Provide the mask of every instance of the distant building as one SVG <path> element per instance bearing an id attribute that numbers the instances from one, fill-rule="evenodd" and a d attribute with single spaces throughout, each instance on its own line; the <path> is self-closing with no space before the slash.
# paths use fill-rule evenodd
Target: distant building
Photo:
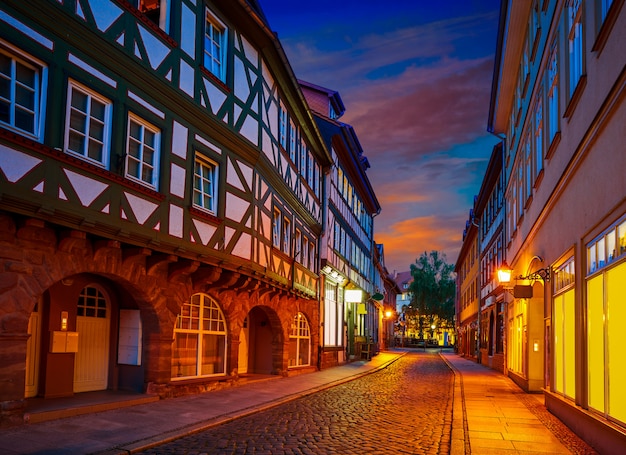
<path id="1" fill-rule="evenodd" d="M 333 165 L 325 177 L 326 196 L 323 200 L 324 223 L 320 247 L 320 265 L 322 297 L 323 305 L 321 309 L 323 328 L 321 367 L 336 365 L 360 356 L 361 344 L 366 343 L 379 346 L 383 305 L 371 296 L 383 292 L 383 283 L 373 260 L 377 252 L 373 237 L 374 217 L 380 213 L 381 208 L 366 173 L 369 163 L 364 154 L 355 131 L 351 126 L 338 120 L 346 112 L 339 93 L 301 80 L 301 87 L 330 153 Z"/>
<path id="2" fill-rule="evenodd" d="M 603 455 L 623 453 L 626 446 L 626 400 L 623 389 L 624 358 L 623 329 L 626 325 L 624 298 L 626 292 L 626 55 L 626 11 L 623 0 L 603 1 L 507 1 L 502 2 L 488 130 L 504 138 L 505 200 L 505 258 L 513 273 L 511 283 L 500 283 L 506 299 L 506 373 L 526 391 L 543 391 L 548 409 Z"/>
<path id="3" fill-rule="evenodd" d="M 479 331 L 480 323 L 479 319 L 480 303 L 480 275 L 479 271 L 480 261 L 480 243 L 478 233 L 478 226 L 473 208 L 471 209 L 463 233 L 463 242 L 455 266 L 456 281 L 455 310 L 457 341 L 456 347 L 459 354 L 474 359 L 479 359 L 480 349 L 479 344 Z"/>

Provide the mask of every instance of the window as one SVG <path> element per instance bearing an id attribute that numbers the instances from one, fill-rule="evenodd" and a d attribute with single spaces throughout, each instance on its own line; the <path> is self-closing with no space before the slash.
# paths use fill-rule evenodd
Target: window
<path id="1" fill-rule="evenodd" d="M 189 302 L 185 303 L 177 317 L 174 330 L 174 339 L 172 346 L 171 375 L 172 379 L 183 379 L 213 375 L 225 374 L 226 358 L 226 323 L 222 311 L 214 300 L 205 294 L 194 294 Z"/>
<path id="2" fill-rule="evenodd" d="M 568 64 L 569 80 L 569 97 L 572 97 L 580 79 L 583 74 L 584 57 L 583 48 L 583 34 L 582 11 L 582 0 L 569 0 L 567 8 L 568 20 L 568 28 L 569 56 Z"/>
<path id="3" fill-rule="evenodd" d="M 597 270 L 605 267 L 619 258 L 626 253 L 626 219 L 619 223 L 607 231 L 588 245 L 587 250 L 587 270 L 590 274 L 596 272 Z"/>
<path id="4" fill-rule="evenodd" d="M 0 124 L 12 130 L 26 134 L 38 140 L 43 138 L 43 110 L 45 95 L 45 82 L 46 68 L 30 59 L 23 58 L 16 53 L 10 52 L 2 47 L 0 41 Z"/>
<path id="5" fill-rule="evenodd" d="M 310 365 L 310 330 L 308 322 L 302 313 L 298 313 L 292 322 L 291 327 L 289 341 L 289 360 L 288 367 L 306 366 Z"/>
<path id="6" fill-rule="evenodd" d="M 297 152 L 296 154 L 297 148 L 297 131 L 294 122 L 290 120 L 289 123 L 289 154 L 290 158 L 294 164 L 297 164 Z"/>
<path id="7" fill-rule="evenodd" d="M 587 302 L 587 336 L 586 343 L 588 368 L 587 375 L 587 383 L 588 403 L 589 407 L 601 413 L 607 418 L 621 422 L 626 422 L 626 392 L 622 385 L 622 379 L 626 373 L 626 365 L 623 360 L 623 333 L 626 322 L 626 307 L 623 303 L 626 292 L 626 262 L 621 261 L 605 268 L 601 272 L 588 277 L 586 284 Z"/>
<path id="8" fill-rule="evenodd" d="M 576 381 L 575 366 L 576 361 L 575 338 L 575 291 L 573 286 L 574 270 L 574 260 L 570 259 L 567 263 L 558 268 L 554 273 L 555 294 L 553 300 L 554 366 L 554 375 L 553 386 L 555 391 L 567 397 L 574 398 Z"/>
<path id="9" fill-rule="evenodd" d="M 193 201 L 194 206 L 209 212 L 216 215 L 216 197 L 217 175 L 218 169 L 217 165 L 200 154 L 196 154 L 194 165 Z"/>
<path id="10" fill-rule="evenodd" d="M 324 323 L 323 327 L 324 333 L 324 346 L 343 346 L 343 306 L 338 304 L 337 298 L 338 292 L 338 286 L 333 283 L 329 280 L 325 281 L 324 304 Z"/>
<path id="11" fill-rule="evenodd" d="M 169 24 L 167 20 L 168 0 L 135 0 L 131 3 L 152 22 L 163 30 L 167 32 Z"/>
<path id="12" fill-rule="evenodd" d="M 294 259 L 302 263 L 302 256 L 301 258 L 302 250 L 302 234 L 300 230 L 296 228 L 295 231 L 295 236 L 294 255 Z"/>
<path id="13" fill-rule="evenodd" d="M 287 150 L 287 114 L 286 110 L 281 103 L 279 110 L 279 143 L 282 148 Z"/>
<path id="14" fill-rule="evenodd" d="M 609 10 L 613 2 L 613 0 L 602 0 L 598 3 L 600 3 L 601 13 L 601 19 L 603 23 L 605 20 Z"/>
<path id="15" fill-rule="evenodd" d="M 315 250 L 315 243 L 311 241 L 310 243 L 309 241 L 309 263 L 308 267 L 311 271 L 315 269 L 315 257 L 316 259 Z"/>
<path id="16" fill-rule="evenodd" d="M 550 144 L 551 143 L 559 129 L 559 75 L 558 62 L 557 43 L 556 41 L 551 45 L 550 60 L 548 65 L 547 94 L 548 123 L 547 125 L 548 133 L 547 137 Z"/>
<path id="17" fill-rule="evenodd" d="M 533 172 L 533 177 L 535 181 L 543 169 L 543 104 L 542 100 L 543 94 L 540 92 L 534 111 L 534 131 L 533 138 L 534 158 L 533 163 L 534 167 Z"/>
<path id="18" fill-rule="evenodd" d="M 157 189 L 158 173 L 160 130 L 137 117 L 133 115 L 129 115 L 128 126 L 128 135 L 126 161 L 126 175 L 131 178 L 146 184 L 153 188 Z"/>
<path id="19" fill-rule="evenodd" d="M 291 237 L 290 232 L 291 234 L 291 228 L 289 218 L 283 218 L 282 231 L 282 251 L 287 254 L 291 253 L 290 252 Z"/>
<path id="20" fill-rule="evenodd" d="M 281 234 L 282 230 L 281 229 L 282 215 L 279 209 L 274 209 L 273 220 L 273 246 L 280 249 L 281 245 Z"/>
<path id="21" fill-rule="evenodd" d="M 95 286 L 88 285 L 82 289 L 81 293 L 80 293 L 77 305 L 77 316 L 98 318 L 107 319 L 107 300 L 101 291 Z"/>
<path id="22" fill-rule="evenodd" d="M 68 92 L 67 123 L 65 134 L 66 151 L 76 154 L 107 168 L 109 159 L 111 116 L 111 102 L 105 98 L 70 80 Z"/>
<path id="23" fill-rule="evenodd" d="M 227 27 L 207 9 L 206 12 L 206 17 L 204 43 L 204 67 L 214 75 L 222 82 L 226 82 L 226 60 L 227 38 Z"/>

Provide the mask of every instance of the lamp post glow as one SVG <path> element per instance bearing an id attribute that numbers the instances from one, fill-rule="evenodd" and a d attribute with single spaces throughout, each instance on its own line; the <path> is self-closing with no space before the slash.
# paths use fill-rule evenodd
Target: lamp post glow
<path id="1" fill-rule="evenodd" d="M 512 270 L 505 260 L 503 262 L 497 272 L 498 278 L 499 283 L 505 285 L 509 284 L 511 280 Z"/>

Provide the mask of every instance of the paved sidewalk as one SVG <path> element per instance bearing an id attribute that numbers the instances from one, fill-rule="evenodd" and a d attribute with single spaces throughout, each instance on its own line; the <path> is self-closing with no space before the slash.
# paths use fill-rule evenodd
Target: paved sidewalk
<path id="1" fill-rule="evenodd" d="M 200 431 L 349 381 L 384 368 L 405 354 L 408 349 L 397 349 L 380 353 L 368 361 L 359 361 L 321 371 L 285 378 L 280 377 L 202 394 L 158 401 L 119 409 L 49 421 L 0 430 L 0 446 L 2 455 L 31 454 L 94 454 L 111 455 L 135 453 L 188 434 Z M 546 427 L 545 420 L 533 407 L 547 414 L 541 400 L 542 396 L 525 394 L 508 378 L 490 369 L 458 356 L 450 351 L 442 350 L 441 355 L 455 373 L 451 455 L 501 454 L 507 455 L 532 453 L 555 454 L 591 454 L 595 453 L 559 421 L 551 423 L 551 427 L 558 427 L 559 439 Z"/>
<path id="2" fill-rule="evenodd" d="M 455 379 L 451 455 L 471 454 L 476 455 L 507 455 L 537 453 L 542 454 L 597 454 L 594 450 L 585 443 L 560 421 L 546 410 L 542 394 L 527 394 L 509 378 L 489 368 L 459 356 L 451 352 L 443 352 L 442 356 L 455 372 Z M 557 430 L 555 435 L 546 425 Z"/>

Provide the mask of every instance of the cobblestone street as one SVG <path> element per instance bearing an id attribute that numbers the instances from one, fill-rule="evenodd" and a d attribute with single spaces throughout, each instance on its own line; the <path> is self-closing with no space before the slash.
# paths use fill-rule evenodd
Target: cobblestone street
<path id="1" fill-rule="evenodd" d="M 274 455 L 309 454 L 445 454 L 449 453 L 452 410 L 453 374 L 435 351 L 420 351 L 405 356 L 385 369 L 362 378 L 220 426 L 154 448 L 142 453 L 149 454 L 270 454 Z"/>

